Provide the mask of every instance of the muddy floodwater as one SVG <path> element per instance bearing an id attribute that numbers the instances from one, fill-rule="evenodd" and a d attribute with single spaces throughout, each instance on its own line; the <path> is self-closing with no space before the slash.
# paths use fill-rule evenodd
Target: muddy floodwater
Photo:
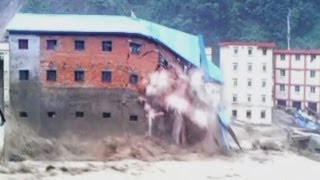
<path id="1" fill-rule="evenodd" d="M 107 162 L 40 162 L 29 161 L 20 163 L 11 163 L 1 167 L 0 180 L 34 180 L 38 179 L 55 180 L 61 179 L 68 180 L 75 180 L 90 179 L 99 180 L 110 179 L 114 180 L 119 179 L 186 179 L 215 179 L 238 180 L 286 180 L 284 179 L 297 180 L 306 179 L 311 180 L 315 180 L 319 179 L 319 175 L 320 163 L 288 152 L 268 152 L 257 150 L 234 156 L 228 157 L 215 157 L 204 159 L 200 159 L 195 155 L 189 155 L 189 157 L 182 161 L 173 160 L 167 161 L 148 162 L 136 160 L 126 160 Z"/>

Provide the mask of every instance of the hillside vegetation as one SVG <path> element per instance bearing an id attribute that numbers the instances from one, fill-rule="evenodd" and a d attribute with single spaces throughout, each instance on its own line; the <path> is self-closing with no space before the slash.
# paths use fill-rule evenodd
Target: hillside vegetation
<path id="1" fill-rule="evenodd" d="M 208 45 L 216 46 L 219 41 L 241 40 L 246 41 L 275 41 L 279 47 L 286 47 L 287 25 L 287 19 L 288 9 L 291 9 L 291 26 L 292 32 L 291 36 L 292 40 L 291 46 L 294 48 L 320 48 L 320 3 L 316 0 L 160 0 L 63 0 L 26 0 L 24 7 L 22 8 L 22 12 L 44 13 L 66 13 L 89 14 L 103 14 L 130 15 L 131 9 L 137 17 L 153 21 L 191 33 L 199 34 L 203 34 Z"/>

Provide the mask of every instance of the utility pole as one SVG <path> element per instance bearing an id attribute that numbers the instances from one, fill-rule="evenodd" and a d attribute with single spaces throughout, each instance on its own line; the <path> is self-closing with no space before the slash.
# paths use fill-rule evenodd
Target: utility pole
<path id="1" fill-rule="evenodd" d="M 291 10 L 289 7 L 288 11 L 287 20 L 287 47 L 289 51 L 291 48 L 290 44 L 291 38 L 291 27 L 290 22 L 291 14 Z"/>

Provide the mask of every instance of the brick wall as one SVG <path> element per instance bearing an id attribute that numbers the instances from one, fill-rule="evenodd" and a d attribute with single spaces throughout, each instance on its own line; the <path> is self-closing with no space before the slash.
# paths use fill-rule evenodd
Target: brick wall
<path id="1" fill-rule="evenodd" d="M 117 36 L 40 36 L 41 56 L 41 83 L 46 87 L 89 87 L 112 88 L 124 88 L 135 89 L 135 85 L 131 85 L 129 82 L 129 75 L 132 73 L 136 73 L 139 77 L 139 81 L 149 73 L 155 70 L 160 55 L 155 50 L 160 50 L 167 58 L 175 61 L 175 57 L 171 52 L 159 45 L 151 41 L 140 38 L 125 37 Z M 136 42 L 142 44 L 141 53 L 138 55 L 130 53 L 129 42 Z M 76 82 L 74 79 L 74 71 L 81 68 L 85 73 L 85 80 L 82 82 Z M 102 71 L 107 69 L 112 71 L 112 83 L 103 82 L 101 76 Z M 47 81 L 47 69 L 56 69 L 57 75 L 56 81 Z M 75 40 L 85 40 L 85 50 L 81 51 L 76 51 L 74 45 Z M 102 51 L 102 41 L 112 41 L 112 51 L 108 52 Z M 57 46 L 55 50 L 47 50 L 47 40 L 51 39 L 57 40 Z"/>

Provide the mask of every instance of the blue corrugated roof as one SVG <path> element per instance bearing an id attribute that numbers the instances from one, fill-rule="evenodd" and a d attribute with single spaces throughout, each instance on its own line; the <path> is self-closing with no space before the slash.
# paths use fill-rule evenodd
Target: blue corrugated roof
<path id="1" fill-rule="evenodd" d="M 9 24 L 6 30 L 13 31 L 47 32 L 60 32 L 99 33 L 118 33 L 137 34 L 151 38 L 162 43 L 183 58 L 195 66 L 200 67 L 200 55 L 203 47 L 199 44 L 199 37 L 180 31 L 148 21 L 140 19 L 123 16 L 97 15 L 85 15 L 63 14 L 41 14 L 19 13 L 18 12 Z M 220 71 L 220 69 L 213 64 L 213 71 Z M 212 77 L 218 79 L 220 77 Z"/>

